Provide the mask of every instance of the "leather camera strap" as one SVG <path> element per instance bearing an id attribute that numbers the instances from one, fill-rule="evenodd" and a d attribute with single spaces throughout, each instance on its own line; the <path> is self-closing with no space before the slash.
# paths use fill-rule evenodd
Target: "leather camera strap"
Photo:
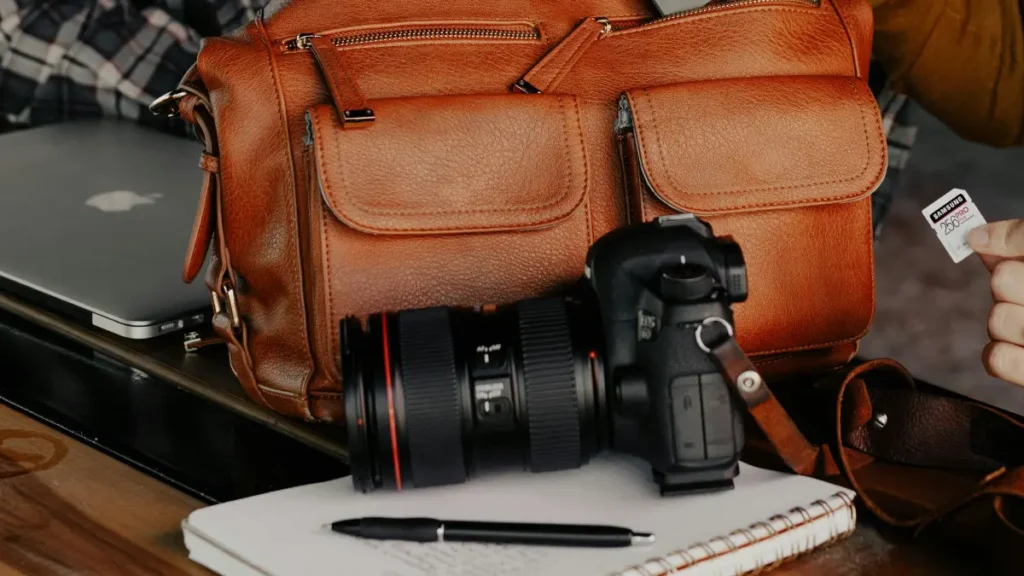
<path id="1" fill-rule="evenodd" d="M 804 432 L 811 435 L 810 445 L 817 445 L 818 460 L 813 475 L 848 485 L 857 492 L 861 503 L 880 520 L 893 526 L 908 528 L 917 533 L 977 501 L 990 498 L 997 517 L 1015 534 L 1024 535 L 1024 524 L 1012 511 L 1021 509 L 1010 501 L 1024 502 L 1024 470 L 1020 448 L 1024 443 L 1024 424 L 1018 418 L 988 406 L 915 381 L 908 371 L 895 361 L 884 359 L 857 364 L 825 378 L 811 386 L 799 382 L 766 403 L 775 404 L 774 409 L 793 416 L 773 423 L 756 419 L 773 445 L 795 434 L 788 426 L 799 424 L 798 434 L 807 442 Z M 790 466 L 794 472 L 807 473 Z"/>

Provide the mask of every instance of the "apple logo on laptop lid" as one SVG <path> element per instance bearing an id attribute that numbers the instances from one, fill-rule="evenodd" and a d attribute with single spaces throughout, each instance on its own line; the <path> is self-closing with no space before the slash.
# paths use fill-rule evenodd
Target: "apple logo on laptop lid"
<path id="1" fill-rule="evenodd" d="M 85 203 L 89 206 L 98 209 L 104 212 L 123 212 L 128 211 L 139 205 L 155 204 L 156 200 L 162 197 L 162 194 L 157 193 L 153 193 L 142 195 L 132 191 L 120 190 L 115 190 L 97 194 L 89 198 Z"/>

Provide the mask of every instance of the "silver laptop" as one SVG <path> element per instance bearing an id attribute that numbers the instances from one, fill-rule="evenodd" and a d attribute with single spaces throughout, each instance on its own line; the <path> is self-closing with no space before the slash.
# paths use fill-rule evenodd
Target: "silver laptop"
<path id="1" fill-rule="evenodd" d="M 170 136 L 125 121 L 88 121 L 59 124 L 0 134 L 0 289 L 80 319 L 126 338 L 145 339 L 206 323 L 210 300 L 201 276 L 191 285 L 182 282 L 181 272 L 203 176 L 197 164 L 202 146 L 192 139 Z"/>

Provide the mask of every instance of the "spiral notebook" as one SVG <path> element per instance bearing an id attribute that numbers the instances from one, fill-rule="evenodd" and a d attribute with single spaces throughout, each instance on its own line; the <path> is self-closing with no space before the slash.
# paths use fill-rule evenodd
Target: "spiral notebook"
<path id="1" fill-rule="evenodd" d="M 279 575 L 350 574 L 362 576 L 550 576 L 581 575 L 658 576 L 669 574 L 743 574 L 765 569 L 846 537 L 855 529 L 856 517 L 852 492 L 815 479 L 763 470 L 743 464 L 733 490 L 698 495 L 661 497 L 650 478 L 650 468 L 643 461 L 620 455 L 603 455 L 579 470 L 543 474 L 517 473 L 495 474 L 456 486 L 364 495 L 355 491 L 349 478 L 280 491 L 197 510 L 182 523 L 190 558 L 216 572 L 231 575 Z M 411 543 L 362 540 L 332 533 L 325 525 L 342 518 L 369 516 L 431 516 L 443 519 L 611 524 L 656 534 L 654 546 L 617 549 L 580 549 L 456 543 Z"/>

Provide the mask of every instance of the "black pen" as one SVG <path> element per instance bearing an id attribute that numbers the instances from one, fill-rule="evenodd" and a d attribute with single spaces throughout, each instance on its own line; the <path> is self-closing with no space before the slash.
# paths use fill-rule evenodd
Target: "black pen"
<path id="1" fill-rule="evenodd" d="M 655 535 L 647 533 L 637 533 L 627 528 L 599 525 L 547 524 L 440 520 L 429 518 L 399 518 L 365 517 L 338 521 L 330 524 L 332 531 L 361 538 L 385 540 L 399 540 L 419 542 L 468 542 L 552 546 L 599 547 L 605 548 L 652 544 Z"/>

